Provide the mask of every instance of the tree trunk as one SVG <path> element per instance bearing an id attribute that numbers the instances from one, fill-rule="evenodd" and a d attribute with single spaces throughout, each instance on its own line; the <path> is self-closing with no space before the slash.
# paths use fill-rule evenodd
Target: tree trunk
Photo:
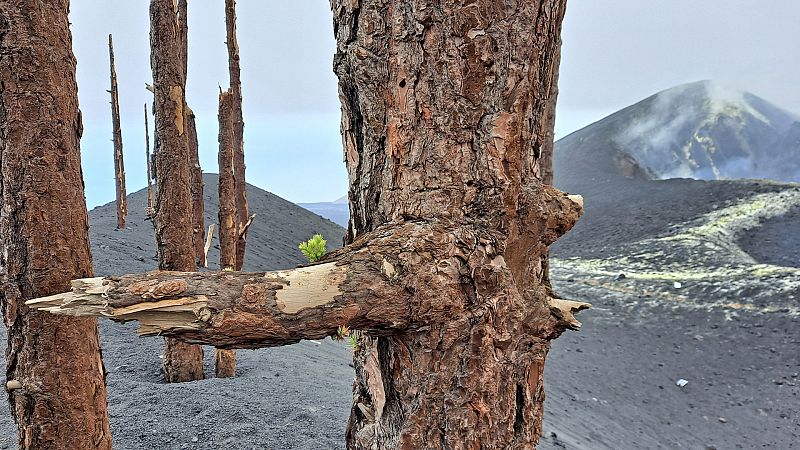
<path id="1" fill-rule="evenodd" d="M 363 341 L 355 357 L 354 403 L 347 432 L 349 449 L 432 448 L 534 448 L 540 436 L 544 395 L 542 374 L 551 336 L 541 332 L 554 317 L 548 312 L 546 299 L 549 288 L 541 265 L 547 248 L 537 237 L 552 211 L 519 209 L 523 185 L 542 179 L 538 161 L 551 124 L 547 110 L 566 0 L 539 0 L 511 3 L 482 0 L 471 2 L 409 0 L 405 2 L 332 0 L 337 46 L 334 67 L 340 81 L 343 138 L 350 181 L 351 220 L 348 232 L 349 240 L 390 221 L 447 220 L 476 226 L 494 238 L 486 242 L 508 266 L 499 275 L 483 263 L 466 262 L 458 295 L 467 307 L 448 322 L 423 330 Z M 531 215 L 534 223 L 521 227 L 521 217 Z M 441 302 L 454 301 L 442 293 Z"/>
<path id="2" fill-rule="evenodd" d="M 156 128 L 159 144 L 156 153 L 156 171 L 159 175 L 155 212 L 156 235 L 159 252 L 159 269 L 164 270 L 195 271 L 192 223 L 191 176 L 186 113 L 183 47 L 179 32 L 181 28 L 177 5 L 171 0 L 152 0 L 150 8 L 151 30 L 151 62 L 155 92 Z M 171 339 L 165 339 L 164 360 L 164 371 L 167 382 L 179 382 L 203 379 L 203 347 L 190 345 Z"/>
<path id="3" fill-rule="evenodd" d="M 219 152 L 218 156 L 219 174 L 219 185 L 218 189 L 219 207 L 218 211 L 219 227 L 220 259 L 220 268 L 225 271 L 233 271 L 237 269 L 237 254 L 238 236 L 236 198 L 235 165 L 235 120 L 234 111 L 235 96 L 229 91 L 219 93 Z M 217 348 L 215 352 L 215 373 L 218 378 L 235 377 L 236 357 L 235 350 L 228 350 Z"/>
<path id="4" fill-rule="evenodd" d="M 228 58 L 229 63 L 230 90 L 233 97 L 232 104 L 234 160 L 235 203 L 237 222 L 236 270 L 243 270 L 248 224 L 251 219 L 247 200 L 246 189 L 244 147 L 244 139 L 243 100 L 241 83 L 239 50 L 236 29 L 236 0 L 225 0 L 225 8 Z"/>
<path id="5" fill-rule="evenodd" d="M 146 217 L 151 217 L 153 209 L 152 198 L 152 173 L 151 164 L 149 131 L 148 114 L 147 105 L 145 102 L 144 107 L 144 118 L 145 132 L 146 154 L 147 187 L 147 202 Z"/>
<path id="6" fill-rule="evenodd" d="M 114 155 L 115 169 L 116 193 L 117 219 L 117 229 L 124 229 L 127 212 L 127 206 L 123 152 L 123 147 L 121 127 L 118 86 L 115 65 L 112 34 L 109 34 L 108 47 L 109 45 L 111 96 L 113 134 Z"/>
<path id="7" fill-rule="evenodd" d="M 204 199 L 204 189 L 203 174 L 199 159 L 199 146 L 196 125 L 196 118 L 192 110 L 187 107 L 187 125 L 189 145 L 191 180 L 191 186 L 193 225 L 193 243 L 196 267 L 206 267 L 205 244 L 205 222 Z"/>
<path id="8" fill-rule="evenodd" d="M 0 183 L 3 205 L 0 217 L 0 233 L 3 248 L 0 254 L 0 303 L 8 333 L 6 384 L 11 412 L 17 424 L 20 449 L 111 449 L 103 366 L 95 319 L 58 317 L 28 310 L 24 300 L 63 291 L 71 278 L 92 276 L 92 263 L 87 233 L 88 221 L 84 196 L 79 143 L 82 132 L 75 77 L 75 61 L 68 19 L 69 1 L 0 1 Z"/>
<path id="9" fill-rule="evenodd" d="M 233 197 L 232 202 L 226 199 L 226 207 L 233 203 L 235 230 L 226 229 L 225 233 L 235 233 L 235 243 L 233 247 L 235 262 L 232 270 L 241 271 L 243 268 L 247 234 L 250 221 L 246 190 L 244 150 L 244 125 L 242 107 L 242 98 L 239 53 L 236 29 L 236 0 L 225 0 L 225 8 L 227 44 L 229 67 L 230 89 L 229 111 L 226 111 L 225 126 L 230 127 L 225 132 L 232 146 L 232 163 Z M 216 349 L 216 376 L 221 378 L 235 376 L 236 354 L 234 350 Z M 222 192 L 222 177 L 220 177 L 220 195 Z M 220 228 L 220 236 L 222 241 L 223 227 Z M 228 260 L 221 256 L 221 267 L 223 259 Z"/>

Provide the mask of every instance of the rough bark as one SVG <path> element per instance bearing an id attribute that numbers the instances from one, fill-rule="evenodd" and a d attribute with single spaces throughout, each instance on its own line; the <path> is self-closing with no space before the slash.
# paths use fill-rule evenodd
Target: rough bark
<path id="1" fill-rule="evenodd" d="M 151 65 L 153 74 L 155 101 L 155 128 L 159 143 L 156 153 L 156 173 L 170 176 L 159 176 L 155 210 L 156 237 L 159 254 L 159 269 L 164 270 L 195 271 L 195 256 L 193 244 L 192 219 L 191 176 L 188 137 L 186 122 L 184 50 L 181 39 L 178 4 L 170 0 L 152 0 L 150 7 L 151 31 Z M 203 359 L 202 348 L 170 339 L 165 339 L 163 366 L 165 377 L 168 382 L 178 382 L 203 379 Z"/>
<path id="2" fill-rule="evenodd" d="M 0 303 L 8 333 L 6 378 L 10 410 L 17 424 L 20 449 L 111 449 L 103 366 L 96 323 L 93 319 L 57 317 L 29 310 L 24 300 L 63 291 L 71 278 L 92 276 L 92 263 L 87 234 L 88 220 L 83 192 L 79 144 L 82 128 L 78 103 L 72 40 L 68 22 L 69 0 L 51 1 L 18 0 L 0 2 L 0 185 L 3 206 L 0 215 L 0 235 L 3 247 L 0 253 Z"/>
<path id="3" fill-rule="evenodd" d="M 110 91 L 113 132 L 114 160 L 116 192 L 117 220 L 117 228 L 124 229 L 127 212 L 127 206 L 124 163 L 120 113 L 119 102 L 119 95 L 115 64 L 112 35 L 109 34 L 108 42 L 110 65 L 110 81 L 111 87 Z"/>
<path id="4" fill-rule="evenodd" d="M 502 286 L 504 295 L 513 295 L 515 290 L 508 266 L 497 245 L 499 234 L 476 227 L 441 221 L 433 223 L 420 221 L 388 224 L 364 236 L 347 248 L 330 254 L 319 264 L 291 270 L 263 273 L 248 273 L 229 271 L 193 273 L 164 271 L 125 276 L 76 280 L 71 292 L 29 301 L 32 307 L 62 314 L 106 316 L 120 321 L 139 320 L 141 334 L 175 336 L 191 342 L 211 344 L 223 348 L 253 348 L 291 344 L 303 339 L 317 339 L 336 334 L 338 326 L 367 331 L 373 335 L 403 334 L 446 324 L 465 315 L 489 314 L 494 306 L 490 304 L 473 305 L 474 298 L 462 295 L 465 279 L 473 267 L 482 267 L 485 272 L 474 276 L 480 279 L 477 296 L 487 285 Z M 546 246 L 574 225 L 582 208 L 579 202 L 551 188 L 528 191 L 524 204 L 525 214 L 534 217 L 534 221 L 524 220 L 525 224 L 538 222 L 538 212 L 545 208 L 553 213 L 546 225 L 530 235 L 537 240 L 528 244 L 534 248 Z M 546 298 L 542 307 L 527 312 L 517 331 L 547 338 L 556 337 L 562 330 L 581 326 L 572 314 L 584 308 L 586 304 Z"/>
<path id="5" fill-rule="evenodd" d="M 202 171 L 199 159 L 199 146 L 196 125 L 196 118 L 192 110 L 187 107 L 187 126 L 189 147 L 191 179 L 192 215 L 193 231 L 192 235 L 196 267 L 206 267 L 206 257 L 204 248 L 205 238 L 204 185 Z"/>
<path id="6" fill-rule="evenodd" d="M 144 107 L 144 117 L 145 133 L 146 155 L 147 186 L 147 207 L 146 212 L 147 218 L 151 216 L 153 211 L 152 194 L 152 174 L 151 163 L 149 131 L 149 126 L 147 105 L 145 102 Z"/>
<path id="7" fill-rule="evenodd" d="M 246 194 L 245 160 L 244 155 L 244 136 L 243 103 L 239 49 L 236 30 L 236 0 L 225 0 L 225 7 L 227 42 L 229 65 L 230 89 L 232 100 L 233 141 L 234 155 L 233 163 L 234 171 L 236 219 L 237 225 L 236 270 L 242 270 L 244 262 L 248 224 L 251 219 Z"/>
<path id="8" fill-rule="evenodd" d="M 220 146 L 218 155 L 219 173 L 219 181 L 218 194 L 219 202 L 218 217 L 219 221 L 220 265 L 221 270 L 233 271 L 242 269 L 237 264 L 237 246 L 239 245 L 237 219 L 237 187 L 235 169 L 236 149 L 235 126 L 235 97 L 229 89 L 228 91 L 220 93 L 219 102 L 219 142 Z M 215 352 L 215 375 L 220 378 L 234 377 L 236 365 L 236 351 L 217 348 Z"/>
<path id="9" fill-rule="evenodd" d="M 236 269 L 236 255 L 237 237 L 235 193 L 234 158 L 235 148 L 235 139 L 233 135 L 234 121 L 232 111 L 234 98 L 229 90 L 219 94 L 219 150 L 218 155 L 219 177 L 218 193 L 219 203 L 218 213 L 219 225 L 220 269 L 232 271 Z"/>
<path id="10" fill-rule="evenodd" d="M 547 309 L 547 287 L 542 264 L 546 249 L 537 238 L 552 213 L 546 208 L 525 212 L 519 208 L 524 185 L 541 179 L 538 154 L 550 126 L 546 112 L 566 0 L 536 0 L 528 2 L 498 2 L 491 0 L 469 2 L 412 0 L 405 2 L 332 0 L 337 46 L 334 67 L 340 81 L 343 138 L 350 181 L 351 220 L 347 234 L 350 240 L 387 222 L 418 219 L 445 220 L 473 224 L 497 237 L 491 245 L 507 264 L 500 277 L 483 263 L 470 264 L 463 276 L 461 292 L 451 293 L 469 305 L 448 323 L 389 337 L 364 339 L 355 358 L 354 402 L 347 433 L 348 447 L 358 449 L 431 448 L 534 448 L 540 435 L 544 395 L 542 373 L 551 335 L 541 332 L 558 315 Z M 520 218 L 529 213 L 534 223 L 522 227 Z M 449 295 L 441 294 L 439 302 L 453 302 Z"/>

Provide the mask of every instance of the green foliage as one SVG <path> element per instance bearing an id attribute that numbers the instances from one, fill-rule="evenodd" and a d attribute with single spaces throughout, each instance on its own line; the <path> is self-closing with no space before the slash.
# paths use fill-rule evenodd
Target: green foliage
<path id="1" fill-rule="evenodd" d="M 348 345 L 351 349 L 354 352 L 358 350 L 358 341 L 361 335 L 361 333 L 357 331 L 352 331 L 347 337 L 348 341 Z"/>
<path id="2" fill-rule="evenodd" d="M 326 252 L 326 241 L 321 234 L 315 234 L 311 239 L 306 242 L 303 242 L 298 246 L 301 251 L 311 263 L 318 261 Z"/>

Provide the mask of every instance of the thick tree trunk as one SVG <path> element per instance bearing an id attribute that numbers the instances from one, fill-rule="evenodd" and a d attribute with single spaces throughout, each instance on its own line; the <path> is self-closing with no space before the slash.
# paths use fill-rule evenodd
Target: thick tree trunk
<path id="1" fill-rule="evenodd" d="M 115 65 L 112 34 L 109 34 L 108 40 L 110 64 L 110 79 L 111 87 L 110 92 L 111 98 L 113 133 L 114 156 L 115 170 L 116 194 L 117 218 L 117 228 L 124 229 L 127 212 L 127 206 L 123 152 L 118 86 Z"/>
<path id="2" fill-rule="evenodd" d="M 237 254 L 238 236 L 236 198 L 235 163 L 236 146 L 235 133 L 235 96 L 229 91 L 219 93 L 219 151 L 218 155 L 219 175 L 218 197 L 219 201 L 218 217 L 219 221 L 220 268 L 225 271 L 232 271 L 237 270 Z M 217 348 L 215 352 L 215 375 L 220 378 L 234 377 L 236 365 L 236 351 Z"/>
<path id="3" fill-rule="evenodd" d="M 350 179 L 351 220 L 348 233 L 350 240 L 387 222 L 424 218 L 474 224 L 497 237 L 490 245 L 508 266 L 499 275 L 484 263 L 467 263 L 458 295 L 468 307 L 449 322 L 423 330 L 363 341 L 356 355 L 355 399 L 346 436 L 350 449 L 425 448 L 533 448 L 540 437 L 544 395 L 542 373 L 551 335 L 542 332 L 555 317 L 547 307 L 548 288 L 542 265 L 547 247 L 536 242 L 552 211 L 519 209 L 524 185 L 541 179 L 538 160 L 549 129 L 547 108 L 557 63 L 556 57 L 566 0 L 541 0 L 507 3 L 485 0 L 470 2 L 412 0 L 405 2 L 332 0 L 337 46 L 334 68 L 340 80 L 343 140 Z M 522 227 L 521 216 L 531 214 L 534 223 Z M 444 293 L 438 301 L 453 302 Z"/>
<path id="4" fill-rule="evenodd" d="M 144 117 L 145 133 L 146 155 L 147 186 L 147 207 L 146 212 L 147 218 L 151 216 L 153 210 L 152 195 L 152 174 L 151 163 L 149 131 L 149 126 L 147 105 L 145 102 L 144 107 Z"/>
<path id="5" fill-rule="evenodd" d="M 155 92 L 156 128 L 159 144 L 156 153 L 156 171 L 159 175 L 155 211 L 156 235 L 159 252 L 159 269 L 166 270 L 193 271 L 196 267 L 193 247 L 191 181 L 190 160 L 186 119 L 184 52 L 180 32 L 181 28 L 177 3 L 170 0 L 152 0 L 150 7 L 151 31 L 151 62 Z M 167 382 L 178 382 L 203 379 L 203 357 L 202 348 L 165 338 L 164 361 L 164 371 Z"/>
<path id="6" fill-rule="evenodd" d="M 0 2 L 0 185 L 3 207 L 0 216 L 0 234 L 3 248 L 0 254 L 0 302 L 9 339 L 7 351 L 6 385 L 11 412 L 18 426 L 20 449 L 111 449 L 103 366 L 96 324 L 94 319 L 57 317 L 29 310 L 24 300 L 61 291 L 68 287 L 70 278 L 92 276 L 92 263 L 87 235 L 88 221 L 84 196 L 79 144 L 82 129 L 78 103 L 72 40 L 68 22 L 69 0 L 51 1 L 18 0 Z"/>

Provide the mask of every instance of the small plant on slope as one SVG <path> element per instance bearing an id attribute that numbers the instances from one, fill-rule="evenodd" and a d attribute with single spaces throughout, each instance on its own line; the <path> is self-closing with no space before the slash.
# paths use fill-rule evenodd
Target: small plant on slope
<path id="1" fill-rule="evenodd" d="M 321 234 L 315 234 L 309 241 L 300 243 L 299 248 L 309 261 L 311 263 L 318 261 L 326 252 L 326 241 Z"/>

